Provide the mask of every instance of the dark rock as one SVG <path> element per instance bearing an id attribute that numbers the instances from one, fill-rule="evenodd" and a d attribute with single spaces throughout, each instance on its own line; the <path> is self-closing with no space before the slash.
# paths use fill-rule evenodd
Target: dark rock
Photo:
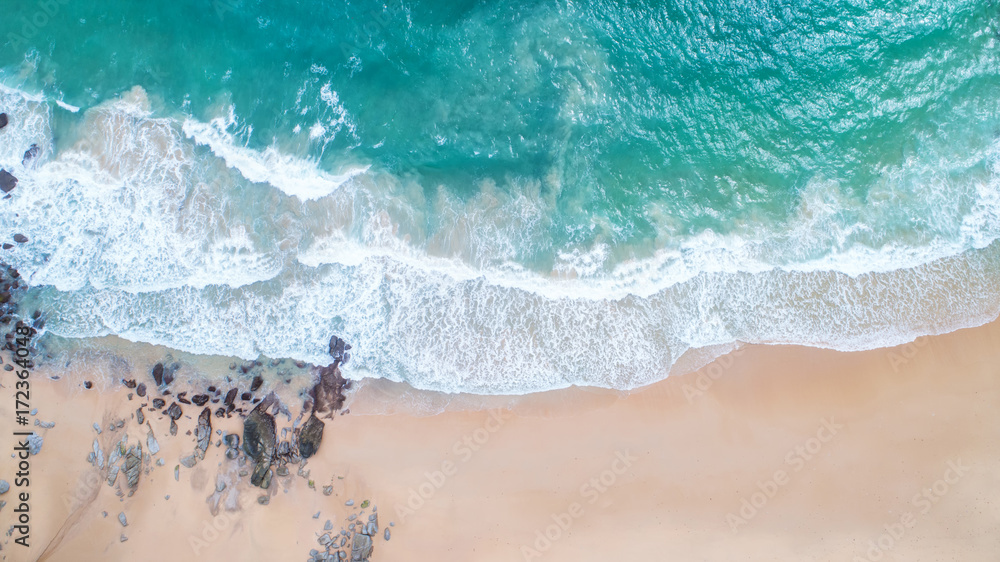
<path id="1" fill-rule="evenodd" d="M 255 375 L 253 379 L 251 384 L 250 391 L 255 392 L 259 389 L 263 382 L 263 378 L 259 375 Z"/>
<path id="2" fill-rule="evenodd" d="M 17 186 L 18 180 L 17 178 L 5 170 L 0 170 L 0 188 L 4 193 L 8 193 L 14 189 Z"/>
<path id="3" fill-rule="evenodd" d="M 253 395 L 249 392 L 244 392 L 241 396 L 241 400 L 246 401 L 247 401 L 251 400 L 252 396 Z"/>
<path id="4" fill-rule="evenodd" d="M 346 362 L 345 355 L 346 351 L 350 350 L 351 346 L 342 339 L 336 336 L 332 336 L 329 345 L 329 354 L 334 358 L 335 363 L 342 362 Z"/>
<path id="5" fill-rule="evenodd" d="M 136 411 L 136 415 L 137 421 L 140 425 L 144 423 L 144 416 L 143 409 L 139 407 Z"/>
<path id="6" fill-rule="evenodd" d="M 196 405 L 200 407 L 205 405 L 209 401 L 209 397 L 205 394 L 199 394 L 192 396 L 191 401 Z"/>
<path id="7" fill-rule="evenodd" d="M 16 233 L 13 238 L 15 242 L 20 243 L 25 243 L 29 241 L 29 240 L 25 235 L 18 233 Z"/>
<path id="8" fill-rule="evenodd" d="M 93 385 L 91 381 L 85 381 L 84 384 L 85 389 L 91 389 Z"/>
<path id="9" fill-rule="evenodd" d="M 129 379 L 127 380 L 123 380 L 123 384 L 128 388 L 132 389 L 136 388 L 136 381 L 133 379 Z"/>
<path id="10" fill-rule="evenodd" d="M 316 368 L 319 375 L 319 381 L 309 392 L 309 396 L 312 403 L 311 410 L 318 413 L 328 413 L 332 416 L 333 411 L 338 410 L 342 407 L 346 397 L 344 392 L 349 386 L 349 382 L 341 376 L 340 368 L 335 363 L 329 366 Z"/>
<path id="11" fill-rule="evenodd" d="M 227 406 L 231 406 L 234 402 L 238 393 L 238 388 L 231 388 L 227 393 L 224 402 Z"/>
<path id="12" fill-rule="evenodd" d="M 33 159 L 37 157 L 40 152 L 40 147 L 36 144 L 32 144 L 27 151 L 23 154 L 22 162 L 22 166 L 27 166 Z"/>
<path id="13" fill-rule="evenodd" d="M 176 366 L 171 366 L 171 368 L 164 369 L 163 376 L 163 382 L 164 386 L 170 385 L 174 380 L 174 373 L 176 370 Z"/>
<path id="14" fill-rule="evenodd" d="M 4 243 L 3 242 L 2 247 L 4 250 L 8 250 L 14 247 L 13 244 L 8 243 Z"/>
<path id="15" fill-rule="evenodd" d="M 239 435 L 231 433 L 225 435 L 224 440 L 228 448 L 239 448 L 240 439 Z"/>
<path id="16" fill-rule="evenodd" d="M 191 405 L 191 401 L 186 398 L 186 396 L 187 392 L 182 392 L 177 394 L 177 399 L 179 403 Z"/>
<path id="17" fill-rule="evenodd" d="M 196 445 L 196 449 L 195 453 L 200 459 L 204 457 L 205 452 L 210 444 L 212 428 L 211 423 L 211 408 L 204 408 L 199 416 L 197 425 L 195 431 Z"/>
<path id="18" fill-rule="evenodd" d="M 157 363 L 154 367 L 152 371 L 152 375 L 157 386 L 163 386 L 163 373 L 164 369 L 162 363 Z"/>
<path id="19" fill-rule="evenodd" d="M 146 387 L 145 383 L 139 383 L 136 387 L 136 394 L 140 397 L 145 397 L 146 395 Z"/>
<path id="20" fill-rule="evenodd" d="M 209 386 L 207 389 L 208 392 L 213 393 L 216 391 L 216 387 L 214 386 Z"/>
<path id="21" fill-rule="evenodd" d="M 252 485 L 263 487 L 270 471 L 270 465 L 276 450 L 276 435 L 274 418 L 266 412 L 276 399 L 272 393 L 252 411 L 244 421 L 243 444 L 243 449 L 250 458 L 256 463 L 251 480 Z"/>
<path id="22" fill-rule="evenodd" d="M 2 129 L 7 126 L 8 122 L 9 124 L 9 119 L 7 114 L 5 113 L 0 113 L 0 129 Z"/>
<path id="23" fill-rule="evenodd" d="M 214 413 L 215 416 L 219 418 L 223 418 L 226 416 L 226 412 L 225 408 L 219 407 Z"/>
<path id="24" fill-rule="evenodd" d="M 316 453 L 321 443 L 325 423 L 316 417 L 314 412 L 301 428 L 298 438 L 299 452 L 303 458 L 308 459 Z"/>
<path id="25" fill-rule="evenodd" d="M 169 408 L 165 412 L 172 420 L 176 420 L 180 418 L 183 412 L 180 406 L 176 402 L 172 402 Z"/>
<path id="26" fill-rule="evenodd" d="M 155 398 L 152 400 L 153 408 L 155 409 L 159 409 L 165 406 L 166 405 L 165 400 L 164 400 L 160 398 Z"/>

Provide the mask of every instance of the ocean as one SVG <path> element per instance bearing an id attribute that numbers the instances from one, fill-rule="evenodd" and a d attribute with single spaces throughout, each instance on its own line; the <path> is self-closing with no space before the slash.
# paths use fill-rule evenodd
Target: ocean
<path id="1" fill-rule="evenodd" d="M 0 133 L 0 166 L 20 179 L 9 199 L 0 201 L 0 238 L 28 237 L 1 254 L 32 286 L 25 300 L 45 313 L 44 341 L 53 351 L 95 346 L 113 336 L 208 358 L 285 358 L 326 365 L 329 336 L 336 334 L 354 346 L 345 376 L 380 378 L 447 393 L 522 394 L 577 385 L 630 390 L 748 343 L 789 343 L 846 350 L 883 347 L 994 320 L 1000 308 L 1000 4 L 983 0 L 593 1 L 212 1 L 51 0 L 5 3 L 0 48 L 0 108 L 11 120 Z"/>

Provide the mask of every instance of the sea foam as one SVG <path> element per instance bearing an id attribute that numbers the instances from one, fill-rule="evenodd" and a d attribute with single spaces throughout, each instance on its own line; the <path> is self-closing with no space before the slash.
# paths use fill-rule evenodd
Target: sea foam
<path id="1" fill-rule="evenodd" d="M 0 164 L 19 170 L 21 182 L 0 221 L 3 230 L 25 232 L 33 243 L 16 247 L 9 258 L 36 288 L 33 293 L 50 315 L 48 331 L 74 339 L 112 335 L 205 355 L 291 357 L 321 364 L 332 332 L 352 342 L 356 376 L 375 376 L 444 392 L 515 394 L 578 385 L 630 389 L 667 377 L 683 356 L 707 349 L 704 360 L 739 343 L 793 343 L 848 350 L 899 344 L 918 336 L 987 322 L 1000 314 L 1000 193 L 995 145 L 975 157 L 988 163 L 983 173 L 957 186 L 916 165 L 887 170 L 881 183 L 861 197 L 846 194 L 836 183 L 817 178 L 805 189 L 795 213 L 782 225 L 747 224 L 726 233 L 707 231 L 680 238 L 668 230 L 653 244 L 626 252 L 603 240 L 554 248 L 548 271 L 531 263 L 531 249 L 550 242 L 552 201 L 535 186 L 513 191 L 485 184 L 466 201 L 441 190 L 429 200 L 408 180 L 379 170 L 361 168 L 335 175 L 274 145 L 256 149 L 236 138 L 234 111 L 205 123 L 188 116 L 156 117 L 141 88 L 85 111 L 77 139 L 30 170 L 20 170 L 20 154 L 32 141 L 51 150 L 51 106 L 43 99 L 8 89 L 0 91 L 13 120 L 0 147 Z M 892 214 L 919 216 L 926 228 L 886 228 Z"/>

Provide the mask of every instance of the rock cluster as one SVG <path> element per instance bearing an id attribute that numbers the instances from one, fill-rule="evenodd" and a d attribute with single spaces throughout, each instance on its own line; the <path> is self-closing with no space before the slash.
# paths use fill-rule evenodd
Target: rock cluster
<path id="1" fill-rule="evenodd" d="M 342 363 L 346 364 L 350 359 L 350 355 L 348 352 L 352 347 L 342 339 L 335 335 L 333 335 L 329 343 L 329 353 L 334 359 L 336 365 Z"/>

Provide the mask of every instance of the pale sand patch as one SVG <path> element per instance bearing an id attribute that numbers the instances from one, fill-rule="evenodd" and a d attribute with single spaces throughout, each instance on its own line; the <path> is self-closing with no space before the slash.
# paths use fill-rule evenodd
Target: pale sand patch
<path id="1" fill-rule="evenodd" d="M 76 489 L 86 498 L 87 453 L 96 434 L 90 424 L 131 415 L 138 402 L 125 400 L 126 391 L 82 390 L 83 372 L 62 373 L 67 379 L 54 383 L 35 373 L 32 399 L 41 419 L 54 422 L 40 455 L 32 458 L 32 549 L 27 553 L 5 536 L 2 553 L 10 560 L 35 560 L 48 544 L 46 560 L 306 560 L 326 520 L 333 518 L 337 531 L 365 498 L 377 505 L 382 528 L 395 521 L 390 542 L 377 537 L 373 560 L 526 560 L 521 546 L 534 547 L 538 535 L 575 504 L 570 527 L 543 550 L 540 560 L 856 560 L 890 526 L 909 513 L 914 519 L 881 560 L 995 560 L 1000 548 L 1000 323 L 922 340 L 911 347 L 848 354 L 790 346 L 752 346 L 699 372 L 674 377 L 631 394 L 576 389 L 547 393 L 521 400 L 513 413 L 449 412 L 430 417 L 344 415 L 328 421 L 320 457 L 308 462 L 316 490 L 299 477 L 276 478 L 270 505 L 260 506 L 246 479 L 239 485 L 241 510 L 219 519 L 218 538 L 205 527 L 213 521 L 207 504 L 224 451 L 211 446 L 208 458 L 174 480 L 173 466 L 194 447 L 193 429 L 198 408 L 187 406 L 178 437 L 170 438 L 162 415 L 149 415 L 167 463 L 142 477 L 136 495 L 121 502 L 106 484 L 97 485 L 94 500 L 80 507 L 71 500 Z M 12 450 L 12 384 L 6 375 L 0 409 L 0 447 Z M 742 499 L 760 501 L 758 481 L 774 494 L 734 533 L 726 514 L 739 515 Z M 4 530 L 12 522 L 13 487 L 0 517 Z M 0 476 L 12 482 L 12 458 L 0 457 Z M 938 499 L 932 487 L 947 474 L 952 481 Z M 239 431 L 240 421 L 212 419 L 215 426 Z M 947 472 L 950 462 L 969 467 L 962 476 Z M 767 485 L 779 469 L 787 473 L 780 486 Z M 925 490 L 936 502 L 912 501 Z M 130 525 L 122 529 L 117 512 L 125 511 Z M 320 489 L 333 483 L 335 494 L 326 498 Z M 131 418 L 125 429 L 142 437 Z M 363 411 L 365 391 L 353 401 Z M 585 487 L 592 478 L 603 488 Z"/>

